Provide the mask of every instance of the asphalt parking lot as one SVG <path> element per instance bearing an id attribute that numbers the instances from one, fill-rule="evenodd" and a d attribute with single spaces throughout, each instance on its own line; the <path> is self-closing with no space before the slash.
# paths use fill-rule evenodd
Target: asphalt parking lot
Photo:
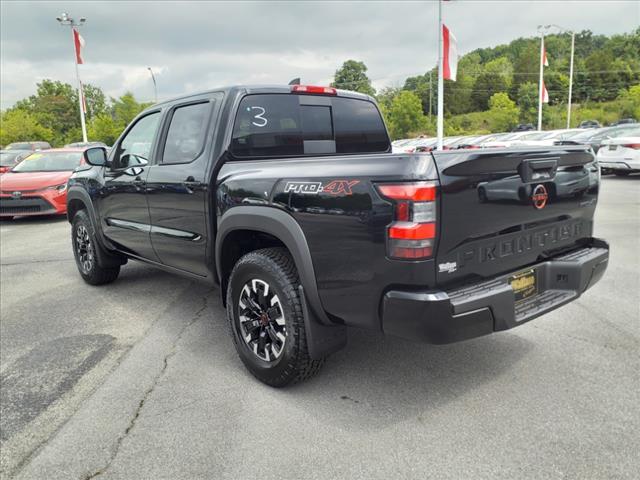
<path id="1" fill-rule="evenodd" d="M 83 284 L 72 258 L 68 223 L 63 219 L 17 219 L 0 225 L 1 280 L 0 323 L 0 473 L 3 478 L 241 479 L 326 478 L 516 478 L 573 479 L 638 478 L 640 467 L 640 178 L 605 177 L 597 213 L 596 234 L 612 244 L 609 270 L 601 282 L 576 302 L 514 330 L 459 344 L 439 347 L 418 344 L 361 331 L 350 331 L 348 347 L 330 358 L 321 374 L 311 381 L 280 391 L 259 384 L 242 366 L 227 335 L 224 314 L 217 293 L 202 285 L 131 262 L 116 283 L 101 288 Z"/>

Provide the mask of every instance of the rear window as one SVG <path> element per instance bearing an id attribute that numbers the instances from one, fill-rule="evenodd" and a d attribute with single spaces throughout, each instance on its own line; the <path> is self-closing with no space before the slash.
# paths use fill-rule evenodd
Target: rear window
<path id="1" fill-rule="evenodd" d="M 9 166 L 13 166 L 16 162 L 16 161 L 21 154 L 20 150 L 14 152 L 0 152 L 0 166 L 4 167 Z"/>
<path id="2" fill-rule="evenodd" d="M 4 147 L 8 150 L 31 150 L 32 148 L 30 143 L 12 143 Z"/>
<path id="3" fill-rule="evenodd" d="M 237 158 L 274 157 L 312 155 L 387 152 L 390 147 L 390 142 L 379 112 L 375 105 L 370 101 L 337 97 L 284 94 L 247 95 L 241 101 L 234 125 L 230 152 Z"/>

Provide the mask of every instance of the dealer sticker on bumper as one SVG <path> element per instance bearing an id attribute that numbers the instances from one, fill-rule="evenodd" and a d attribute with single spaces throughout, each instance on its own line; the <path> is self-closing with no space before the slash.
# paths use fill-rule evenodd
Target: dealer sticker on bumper
<path id="1" fill-rule="evenodd" d="M 509 282 L 514 292 L 516 302 L 530 297 L 534 295 L 538 292 L 537 285 L 537 277 L 535 269 L 531 269 L 515 274 L 509 278 Z"/>

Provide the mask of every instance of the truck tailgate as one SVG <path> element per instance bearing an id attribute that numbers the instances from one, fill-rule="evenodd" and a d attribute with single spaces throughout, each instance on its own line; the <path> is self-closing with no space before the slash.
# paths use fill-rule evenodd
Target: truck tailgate
<path id="1" fill-rule="evenodd" d="M 440 230 L 436 263 L 438 285 L 460 284 L 513 271 L 545 258 L 552 253 L 572 248 L 592 235 L 592 224 L 599 184 L 599 171 L 589 148 L 581 145 L 532 149 L 493 149 L 433 153 L 441 180 Z"/>

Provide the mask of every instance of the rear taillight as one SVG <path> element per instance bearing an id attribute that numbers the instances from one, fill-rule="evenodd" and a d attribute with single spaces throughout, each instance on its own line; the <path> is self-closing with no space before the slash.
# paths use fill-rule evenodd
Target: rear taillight
<path id="1" fill-rule="evenodd" d="M 294 93 L 318 94 L 329 95 L 337 95 L 337 90 L 332 87 L 319 86 L 299 85 L 293 85 L 290 90 Z"/>
<path id="2" fill-rule="evenodd" d="M 394 220 L 387 228 L 387 242 L 388 254 L 391 258 L 416 260 L 428 258 L 433 255 L 437 221 L 436 210 L 436 198 L 437 188 L 435 183 L 425 182 L 417 182 L 413 183 L 381 184 L 376 186 L 382 196 L 394 202 Z"/>
<path id="3" fill-rule="evenodd" d="M 640 150 L 640 143 L 633 143 L 631 144 L 627 144 L 621 145 L 624 147 L 633 149 Z"/>

